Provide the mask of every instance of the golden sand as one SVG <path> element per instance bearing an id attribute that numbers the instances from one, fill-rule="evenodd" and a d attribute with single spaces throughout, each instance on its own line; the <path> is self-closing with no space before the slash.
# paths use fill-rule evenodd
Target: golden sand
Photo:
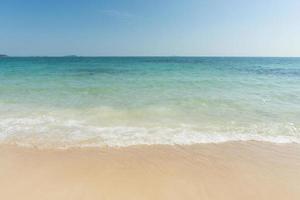
<path id="1" fill-rule="evenodd" d="M 180 199 L 184 200 L 201 199 L 217 200 L 221 199 L 240 200 L 266 199 L 271 200 L 300 200 L 300 145 L 294 144 L 283 145 L 255 142 L 234 142 L 236 143 L 207 144 L 188 146 L 138 146 L 123 148 L 89 148 L 61 150 L 42 150 L 12 146 L 0 146 L 0 199 L 7 200 L 100 200 L 104 199 L 113 200 L 117 199 L 128 200 L 142 200 L 146 199 L 157 200 L 175 200 Z"/>

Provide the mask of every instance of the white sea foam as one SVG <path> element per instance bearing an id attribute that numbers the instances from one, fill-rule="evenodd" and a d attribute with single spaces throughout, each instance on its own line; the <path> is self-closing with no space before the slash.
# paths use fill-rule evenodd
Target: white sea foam
<path id="1" fill-rule="evenodd" d="M 189 145 L 203 143 L 219 143 L 231 141 L 247 141 L 251 140 L 278 143 L 300 143 L 300 137 L 297 129 L 293 128 L 293 124 L 290 124 L 290 132 L 283 135 L 277 133 L 270 129 L 270 132 L 260 133 L 256 131 L 260 127 L 246 132 L 239 129 L 231 131 L 220 131 L 213 130 L 204 132 L 200 129 L 187 125 L 180 125 L 176 127 L 166 127 L 158 126 L 154 127 L 112 126 L 98 126 L 87 124 L 81 121 L 71 120 L 58 120 L 52 117 L 42 117 L 40 118 L 10 118 L 0 120 L 0 142 L 8 144 L 16 144 L 26 146 L 34 146 L 42 148 L 54 147 L 57 148 L 80 147 L 101 147 L 105 146 L 114 147 L 124 147 L 134 145 L 152 145 L 156 144 L 177 145 Z"/>

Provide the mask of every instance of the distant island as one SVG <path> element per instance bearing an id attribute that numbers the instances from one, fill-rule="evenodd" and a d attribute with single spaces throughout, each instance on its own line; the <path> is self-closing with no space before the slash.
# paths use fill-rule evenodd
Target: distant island
<path id="1" fill-rule="evenodd" d="M 65 57 L 79 57 L 76 55 L 65 55 L 67 56 L 62 56 Z"/>
<path id="2" fill-rule="evenodd" d="M 8 55 L 2 54 L 0 54 L 0 58 L 4 57 L 8 57 Z"/>

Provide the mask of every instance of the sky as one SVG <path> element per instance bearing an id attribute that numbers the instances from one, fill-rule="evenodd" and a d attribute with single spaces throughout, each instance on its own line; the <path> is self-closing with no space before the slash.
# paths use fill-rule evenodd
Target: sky
<path id="1" fill-rule="evenodd" d="M 294 0 L 169 0 L 0 0 L 0 54 L 5 54 L 13 56 L 57 56 L 70 55 L 93 56 L 300 56 L 300 0 Z"/>

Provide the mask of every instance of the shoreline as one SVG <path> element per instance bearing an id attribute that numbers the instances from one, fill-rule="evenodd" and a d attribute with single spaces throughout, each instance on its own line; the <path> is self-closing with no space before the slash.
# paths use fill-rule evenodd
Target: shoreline
<path id="1" fill-rule="evenodd" d="M 167 145 L 142 145 L 116 148 L 106 147 L 98 148 L 92 147 L 63 149 L 41 149 L 22 147 L 11 145 L 0 145 L 0 198 L 17 200 L 54 199 L 75 199 L 131 199 L 207 199 L 211 200 L 236 199 L 284 199 L 295 200 L 300 198 L 300 145 L 295 143 L 287 144 L 278 144 L 250 141 L 248 142 L 229 142 L 216 144 L 178 145 L 173 146 Z"/>

